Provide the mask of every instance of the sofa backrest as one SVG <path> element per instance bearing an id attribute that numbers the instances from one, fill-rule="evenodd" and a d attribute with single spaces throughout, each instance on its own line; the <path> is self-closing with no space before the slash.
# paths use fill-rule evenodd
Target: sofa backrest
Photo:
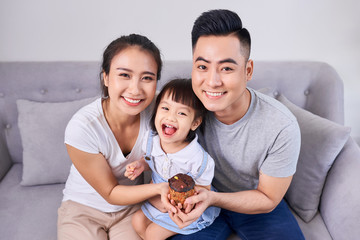
<path id="1" fill-rule="evenodd" d="M 100 94 L 100 84 L 99 80 L 100 66 L 98 62 L 0 62 L 0 122 L 2 129 L 0 135 L 0 147 L 1 155 L 0 168 L 8 168 L 10 162 L 22 162 L 22 146 L 17 121 L 18 115 L 16 103 L 16 99 L 24 99 L 42 102 L 62 102 L 92 97 Z M 283 94 L 295 104 L 320 116 L 341 124 L 344 124 L 344 109 L 343 84 L 341 79 L 332 67 L 325 63 L 315 62 L 271 62 L 255 61 L 253 78 L 248 85 L 255 89 L 270 88 L 274 95 Z M 177 77 L 191 77 L 192 61 L 169 61 L 164 63 L 162 78 L 158 85 L 158 89 L 168 80 Z"/>

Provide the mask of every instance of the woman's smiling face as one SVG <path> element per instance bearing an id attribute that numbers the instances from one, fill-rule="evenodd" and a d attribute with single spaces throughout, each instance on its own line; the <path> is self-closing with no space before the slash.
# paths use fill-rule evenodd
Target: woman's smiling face
<path id="1" fill-rule="evenodd" d="M 147 107 L 152 101 L 155 95 L 157 80 L 157 65 L 155 60 L 152 55 L 136 46 L 130 46 L 114 56 L 111 62 L 110 70 L 108 75 L 104 74 L 104 83 L 108 88 L 110 101 L 110 105 L 124 113 L 132 115 L 137 115 Z"/>

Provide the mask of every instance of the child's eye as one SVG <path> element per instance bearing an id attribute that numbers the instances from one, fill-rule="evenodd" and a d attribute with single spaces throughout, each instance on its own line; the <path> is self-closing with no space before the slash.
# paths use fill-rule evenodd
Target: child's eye
<path id="1" fill-rule="evenodd" d="M 183 112 L 179 112 L 178 114 L 183 116 L 187 116 L 187 114 Z"/>
<path id="2" fill-rule="evenodd" d="M 168 107 L 162 107 L 160 108 L 166 111 L 170 110 L 169 109 Z"/>

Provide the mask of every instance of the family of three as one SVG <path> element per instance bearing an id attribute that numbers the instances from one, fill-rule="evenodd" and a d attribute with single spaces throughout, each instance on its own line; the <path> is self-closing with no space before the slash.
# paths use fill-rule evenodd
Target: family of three
<path id="1" fill-rule="evenodd" d="M 58 212 L 58 239 L 208 239 L 227 239 L 233 232 L 243 239 L 304 239 L 302 232 L 283 198 L 295 173 L 300 146 L 300 131 L 295 117 L 279 102 L 248 87 L 247 82 L 252 79 L 253 61 L 249 59 L 251 43 L 249 32 L 244 28 L 238 14 L 228 10 L 212 10 L 203 13 L 196 19 L 192 31 L 193 68 L 190 79 L 171 79 L 155 97 L 157 81 L 161 78 L 162 62 L 159 49 L 145 36 L 134 34 L 122 36 L 110 43 L 103 53 L 101 80 L 103 96 L 79 110 L 68 123 L 65 133 L 65 145 L 73 163 L 65 186 L 63 200 Z M 196 194 L 186 199 L 185 203 L 176 205 L 169 197 L 168 179 L 178 173 L 184 173 L 194 177 Z M 151 182 L 143 185 L 143 173 L 146 169 L 151 171 Z"/>

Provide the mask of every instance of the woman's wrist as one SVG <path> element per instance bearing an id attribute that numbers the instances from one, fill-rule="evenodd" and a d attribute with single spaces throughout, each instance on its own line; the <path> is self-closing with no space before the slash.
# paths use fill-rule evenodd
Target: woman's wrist
<path id="1" fill-rule="evenodd" d="M 168 189 L 168 183 L 164 182 L 162 182 L 154 185 L 157 185 L 157 190 L 156 192 L 160 195 L 162 195 L 166 189 L 167 191 Z"/>

